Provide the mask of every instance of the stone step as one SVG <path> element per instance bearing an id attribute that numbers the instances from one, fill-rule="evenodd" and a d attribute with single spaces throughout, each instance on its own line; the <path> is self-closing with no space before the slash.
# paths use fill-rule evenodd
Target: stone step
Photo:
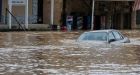
<path id="1" fill-rule="evenodd" d="M 49 24 L 29 24 L 29 30 L 48 30 L 49 28 Z M 9 28 L 9 26 L 5 24 L 0 24 L 0 30 L 8 30 Z M 14 30 L 19 29 L 19 25 L 12 25 L 12 29 L 16 29 Z M 23 28 L 25 28 L 25 25 L 22 25 Z"/>

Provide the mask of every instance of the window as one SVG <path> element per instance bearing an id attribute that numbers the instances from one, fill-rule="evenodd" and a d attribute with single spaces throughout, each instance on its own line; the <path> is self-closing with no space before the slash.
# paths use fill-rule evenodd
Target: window
<path id="1" fill-rule="evenodd" d="M 114 39 L 116 38 L 114 36 L 111 31 L 109 34 L 109 40 Z"/>
<path id="2" fill-rule="evenodd" d="M 113 33 L 115 37 L 116 40 L 122 40 L 123 38 L 118 32 L 114 31 Z"/>
<path id="3" fill-rule="evenodd" d="M 89 33 L 84 33 L 84 34 L 80 36 L 79 40 L 85 40 L 98 41 L 107 41 L 107 33 L 105 32 L 87 32 Z"/>
<path id="4" fill-rule="evenodd" d="M 140 10 L 137 10 L 136 13 L 136 24 L 139 25 L 140 23 Z"/>

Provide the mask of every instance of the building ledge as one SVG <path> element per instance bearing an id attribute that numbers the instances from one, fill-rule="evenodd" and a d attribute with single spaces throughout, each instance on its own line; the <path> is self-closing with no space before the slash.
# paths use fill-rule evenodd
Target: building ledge
<path id="1" fill-rule="evenodd" d="M 49 30 L 49 24 L 29 24 L 29 30 Z M 9 26 L 5 24 L 0 24 L 0 30 L 9 30 Z M 15 30 L 19 29 L 19 25 L 12 25 L 12 29 Z M 24 25 L 21 26 L 26 27 Z M 22 30 L 22 29 L 21 28 L 21 30 Z"/>

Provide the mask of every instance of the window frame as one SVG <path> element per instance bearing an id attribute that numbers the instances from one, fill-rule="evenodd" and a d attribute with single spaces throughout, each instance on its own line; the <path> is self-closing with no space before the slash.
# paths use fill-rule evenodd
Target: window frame
<path id="1" fill-rule="evenodd" d="M 112 40 L 110 39 L 109 38 L 109 34 L 112 34 L 115 40 L 116 40 L 116 39 L 112 31 L 108 33 L 108 40 Z"/>
<path id="2" fill-rule="evenodd" d="M 116 31 L 112 31 L 112 32 L 114 36 L 116 41 L 123 40 L 124 38 L 120 32 Z M 119 37 L 119 39 L 116 38 L 115 33 L 119 34 L 120 39 Z"/>

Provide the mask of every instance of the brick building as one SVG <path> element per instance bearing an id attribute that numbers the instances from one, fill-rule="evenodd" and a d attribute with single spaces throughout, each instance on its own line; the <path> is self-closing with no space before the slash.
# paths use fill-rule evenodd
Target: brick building
<path id="1" fill-rule="evenodd" d="M 136 13 L 140 13 L 137 11 L 133 11 L 132 8 L 134 4 L 134 0 L 95 0 L 94 21 L 94 29 L 115 28 L 113 29 L 129 29 L 134 28 L 132 29 L 139 28 L 140 28 L 139 22 L 139 18 L 140 16 Z M 73 29 L 78 29 L 79 25 L 83 28 L 80 29 L 89 29 L 87 28 L 91 27 L 91 20 L 92 4 L 92 0 L 55 0 L 54 4 L 54 24 L 57 25 L 66 25 L 66 16 L 70 16 L 69 15 L 73 16 L 74 21 L 73 24 Z M 29 23 L 32 24 L 50 24 L 51 10 L 51 0 L 29 0 Z M 0 0 L 0 22 L 1 24 L 5 24 L 7 20 L 6 21 L 7 15 L 5 9 L 8 8 L 8 0 Z M 18 7 L 13 7 L 13 11 L 12 13 L 16 16 L 20 23 L 24 23 L 24 7 L 20 6 Z"/>

